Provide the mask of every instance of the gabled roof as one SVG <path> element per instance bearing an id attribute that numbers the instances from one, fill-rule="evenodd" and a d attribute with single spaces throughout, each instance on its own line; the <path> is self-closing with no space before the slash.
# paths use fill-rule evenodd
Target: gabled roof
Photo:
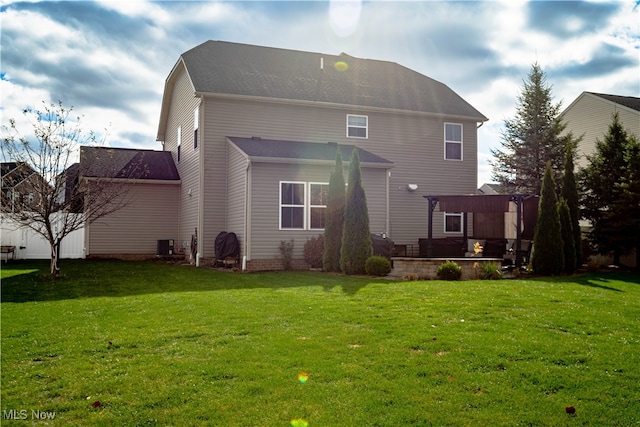
<path id="1" fill-rule="evenodd" d="M 346 144 L 297 142 L 256 138 L 227 137 L 227 139 L 246 155 L 252 161 L 267 161 L 285 163 L 293 163 L 306 162 L 334 164 L 337 150 L 340 149 L 344 163 L 349 163 L 355 146 Z M 392 168 L 394 164 L 390 161 L 358 147 L 358 155 L 361 164 L 372 167 Z"/>
<path id="2" fill-rule="evenodd" d="M 157 180 L 180 181 L 179 175 L 170 152 L 132 149 L 82 146 L 80 156 L 80 168 L 82 176 L 87 177 Z"/>
<path id="3" fill-rule="evenodd" d="M 23 162 L 1 162 L 0 168 L 2 179 L 2 187 L 13 187 L 20 184 L 31 176 L 36 173 L 29 165 Z"/>
<path id="4" fill-rule="evenodd" d="M 640 111 L 640 98 L 636 97 L 614 95 L 598 93 L 590 92 L 585 92 L 591 94 L 617 104 L 630 108 L 637 111 Z"/>
<path id="5" fill-rule="evenodd" d="M 338 55 L 291 50 L 218 41 L 208 41 L 182 54 L 166 81 L 158 139 L 163 136 L 162 128 L 170 99 L 172 77 L 184 67 L 196 94 L 239 96 L 277 99 L 294 101 L 397 110 L 453 116 L 486 122 L 487 118 L 446 85 L 394 62 L 357 58 L 344 53 Z"/>

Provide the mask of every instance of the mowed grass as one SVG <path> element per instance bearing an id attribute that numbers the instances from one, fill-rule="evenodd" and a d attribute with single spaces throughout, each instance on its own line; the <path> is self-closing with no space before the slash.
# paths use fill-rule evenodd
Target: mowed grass
<path id="1" fill-rule="evenodd" d="M 55 414 L 54 421 L 38 421 L 38 425 L 127 426 L 165 425 L 274 426 L 305 425 L 312 426 L 499 426 L 619 426 L 640 425 L 640 276 L 620 273 L 592 273 L 568 277 L 513 280 L 444 282 L 440 281 L 405 282 L 306 272 L 243 274 L 155 262 L 87 261 L 62 261 L 62 277 L 54 282 L 47 279 L 48 261 L 2 264 L 1 344 L 3 425 L 25 425 L 23 420 L 10 421 L 11 410 L 22 411 L 32 420 L 32 411 Z M 302 372 L 309 376 L 305 383 L 297 378 Z M 575 414 L 567 414 L 566 407 L 575 407 Z"/>

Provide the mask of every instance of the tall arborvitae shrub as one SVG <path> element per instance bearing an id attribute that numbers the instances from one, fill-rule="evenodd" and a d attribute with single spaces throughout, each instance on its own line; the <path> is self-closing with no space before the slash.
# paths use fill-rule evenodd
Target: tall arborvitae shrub
<path id="1" fill-rule="evenodd" d="M 340 256 L 342 240 L 344 220 L 345 198 L 345 181 L 343 169 L 342 155 L 339 148 L 336 155 L 335 167 L 330 177 L 325 216 L 324 248 L 323 259 L 323 268 L 325 271 L 336 272 L 340 271 Z"/>
<path id="2" fill-rule="evenodd" d="M 560 199 L 557 206 L 561 227 L 561 232 L 563 239 L 564 269 L 565 273 L 572 274 L 576 271 L 576 261 L 575 244 L 573 236 L 573 227 L 570 213 L 568 205 L 564 199 Z"/>
<path id="3" fill-rule="evenodd" d="M 348 184 L 345 208 L 345 217 L 340 261 L 340 265 L 343 272 L 347 274 L 366 274 L 365 265 L 366 261 L 372 254 L 372 246 L 369 225 L 369 217 L 365 193 L 362 184 L 359 156 L 357 148 L 354 148 L 351 158 L 348 174 Z"/>
<path id="4" fill-rule="evenodd" d="M 574 154 L 575 144 L 572 143 L 567 146 L 564 165 L 564 171 L 562 187 L 562 197 L 566 202 L 569 211 L 573 237 L 572 241 L 574 246 L 575 259 L 574 264 L 577 269 L 582 265 L 582 237 L 579 223 L 580 215 L 579 194 L 577 188 L 576 178 L 574 172 Z M 570 264 L 569 260 L 565 259 L 565 263 Z M 568 241 L 570 236 L 564 235 Z"/>
<path id="5" fill-rule="evenodd" d="M 534 272 L 543 275 L 555 275 L 561 273 L 564 267 L 563 240 L 561 229 L 561 225 L 557 207 L 557 199 L 553 174 L 550 161 L 545 170 L 541 191 L 534 241 L 533 252 L 531 263 Z"/>

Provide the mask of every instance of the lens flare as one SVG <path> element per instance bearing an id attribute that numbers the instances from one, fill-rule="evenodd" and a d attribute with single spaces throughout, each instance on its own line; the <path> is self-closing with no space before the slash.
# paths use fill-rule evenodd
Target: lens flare
<path id="1" fill-rule="evenodd" d="M 347 63 L 343 61 L 337 61 L 334 65 L 335 70 L 340 72 L 344 72 L 345 71 L 349 68 Z"/>
<path id="2" fill-rule="evenodd" d="M 305 383 L 308 381 L 309 377 L 309 376 L 307 373 L 303 372 L 300 373 L 299 373 L 297 377 L 299 382 L 304 384 Z"/>

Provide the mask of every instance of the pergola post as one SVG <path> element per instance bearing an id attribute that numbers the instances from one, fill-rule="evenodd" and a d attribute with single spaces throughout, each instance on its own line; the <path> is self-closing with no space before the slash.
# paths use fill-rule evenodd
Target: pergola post
<path id="1" fill-rule="evenodd" d="M 432 236 L 433 238 L 433 213 L 438 203 L 439 199 L 436 197 L 430 196 L 426 196 L 428 200 L 429 205 L 428 218 L 428 233 L 427 246 L 427 250 L 426 257 L 432 257 L 433 255 Z"/>

